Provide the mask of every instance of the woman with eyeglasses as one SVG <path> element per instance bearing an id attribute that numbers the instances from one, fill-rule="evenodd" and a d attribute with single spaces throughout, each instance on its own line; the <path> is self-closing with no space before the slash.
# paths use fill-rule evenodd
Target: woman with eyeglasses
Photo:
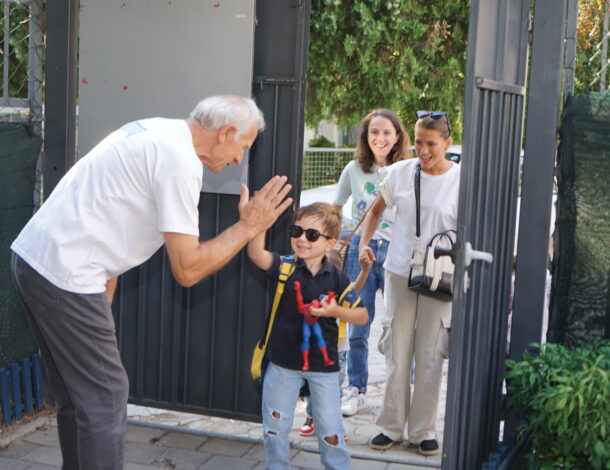
<path id="1" fill-rule="evenodd" d="M 348 163 L 342 172 L 338 184 L 334 204 L 341 207 L 352 195 L 352 220 L 357 224 L 375 199 L 381 179 L 380 173 L 382 169 L 393 163 L 410 157 L 410 140 L 399 117 L 388 109 L 377 109 L 364 117 L 360 124 L 354 160 Z M 342 401 L 342 412 L 344 416 L 353 416 L 366 405 L 365 397 L 368 381 L 368 340 L 371 324 L 375 315 L 375 299 L 378 289 L 383 291 L 384 281 L 383 265 L 388 248 L 393 223 L 394 209 L 389 209 L 383 213 L 380 223 L 368 243 L 370 248 L 376 259 L 360 292 L 360 296 L 369 313 L 369 322 L 364 325 L 349 325 L 349 351 L 347 351 L 347 364 L 348 386 Z M 360 272 L 358 247 L 360 243 L 360 233 L 356 233 L 352 238 L 346 254 L 344 271 L 353 282 Z"/>
<path id="2" fill-rule="evenodd" d="M 395 208 L 396 212 L 389 248 L 385 262 L 385 315 L 381 318 L 382 332 L 378 347 L 386 359 L 386 383 L 381 411 L 376 422 L 381 432 L 370 441 L 370 447 L 379 450 L 387 449 L 403 439 L 406 425 L 408 428 L 408 440 L 422 455 L 433 455 L 440 452 L 435 433 L 435 427 L 443 364 L 448 352 L 448 333 L 451 315 L 451 303 L 422 295 L 408 289 L 407 284 L 416 235 L 416 208 L 414 185 L 416 167 L 420 167 L 421 242 L 425 246 L 436 233 L 456 228 L 457 222 L 460 166 L 444 158 L 446 151 L 452 143 L 450 126 L 447 114 L 441 111 L 418 111 L 414 134 L 416 159 L 398 162 L 388 168 L 372 207 L 363 224 L 359 248 L 360 257 L 369 256 L 369 244 L 387 208 Z M 416 364 L 413 396 L 411 398 L 410 377 L 413 358 Z"/>

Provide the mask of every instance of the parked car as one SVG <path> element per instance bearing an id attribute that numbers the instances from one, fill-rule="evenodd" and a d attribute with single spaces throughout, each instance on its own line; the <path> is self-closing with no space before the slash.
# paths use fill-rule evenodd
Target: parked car
<path id="1" fill-rule="evenodd" d="M 305 206 L 317 202 L 323 202 L 333 204 L 337 188 L 337 184 L 332 184 L 309 189 L 301 192 L 300 199 L 300 207 Z M 343 230 L 342 237 L 348 236 L 354 226 L 354 223 L 351 218 L 352 197 L 350 196 L 343 206 L 342 211 Z"/>

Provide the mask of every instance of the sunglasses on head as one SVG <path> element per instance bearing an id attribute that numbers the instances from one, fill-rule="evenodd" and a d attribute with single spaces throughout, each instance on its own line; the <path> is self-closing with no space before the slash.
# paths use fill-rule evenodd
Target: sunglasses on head
<path id="1" fill-rule="evenodd" d="M 307 229 L 295 224 L 289 225 L 289 233 L 292 238 L 300 238 L 303 233 L 305 233 L 306 239 L 310 242 L 315 242 L 322 236 L 328 239 L 334 238 L 327 235 L 320 233 L 320 231 L 312 228 Z"/>
<path id="2" fill-rule="evenodd" d="M 433 111 L 435 112 L 424 110 L 419 110 L 416 112 L 418 119 L 422 119 L 428 117 L 429 117 L 435 120 L 439 120 L 444 116 L 446 121 L 449 135 L 451 135 L 451 129 L 447 113 L 443 111 Z"/>

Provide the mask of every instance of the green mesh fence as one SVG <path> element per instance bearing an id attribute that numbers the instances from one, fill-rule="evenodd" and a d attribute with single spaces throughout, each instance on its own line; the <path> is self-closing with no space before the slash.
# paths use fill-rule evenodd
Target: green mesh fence
<path id="1" fill-rule="evenodd" d="M 610 107 L 610 95 L 594 94 L 570 97 L 566 105 L 563 118 L 560 152 L 558 198 L 558 222 L 555 254 L 557 258 L 553 272 L 553 289 L 551 314 L 549 324 L 549 341 L 579 346 L 602 338 L 610 338 Z"/>
<path id="2" fill-rule="evenodd" d="M 13 286 L 10 270 L 10 245 L 33 213 L 33 195 L 35 180 L 35 167 L 41 144 L 40 138 L 32 134 L 26 124 L 0 123 L 0 367 L 29 356 L 36 351 L 34 343 Z"/>

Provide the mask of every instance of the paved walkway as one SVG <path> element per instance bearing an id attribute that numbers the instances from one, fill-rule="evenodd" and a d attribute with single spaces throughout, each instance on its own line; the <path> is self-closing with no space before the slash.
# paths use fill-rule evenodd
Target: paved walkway
<path id="1" fill-rule="evenodd" d="M 156 468 L 205 470 L 218 469 L 238 470 L 242 469 L 255 470 L 263 469 L 262 424 L 129 405 L 128 412 L 130 420 L 127 441 L 125 470 L 139 470 Z M 375 349 L 380 330 L 377 320 L 372 325 L 370 341 L 368 407 L 355 416 L 344 419 L 354 470 L 422 470 L 426 468 L 440 467 L 441 456 L 426 457 L 419 455 L 404 442 L 385 451 L 376 451 L 368 448 L 368 440 L 379 432 L 374 423 L 381 404 L 385 368 L 383 356 Z M 53 416 L 39 418 L 34 422 L 21 426 L 0 435 L 0 470 L 35 470 L 56 469 L 61 467 L 61 457 L 57 440 L 55 422 Z M 293 469 L 320 469 L 316 438 L 303 437 L 298 434 L 298 429 L 305 419 L 304 406 L 297 406 L 291 440 L 292 448 L 291 459 Z M 446 364 L 437 423 L 437 431 L 441 447 L 444 421 L 446 382 Z M 381 311 L 383 304 L 379 295 L 376 308 Z"/>

